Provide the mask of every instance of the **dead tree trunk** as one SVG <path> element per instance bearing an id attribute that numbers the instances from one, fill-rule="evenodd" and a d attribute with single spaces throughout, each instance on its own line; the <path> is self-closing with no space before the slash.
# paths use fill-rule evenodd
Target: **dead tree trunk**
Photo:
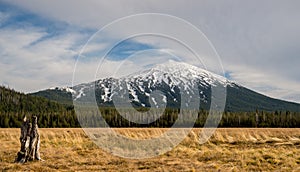
<path id="1" fill-rule="evenodd" d="M 30 136 L 30 142 L 29 149 L 30 147 L 29 157 L 29 161 L 31 161 L 37 159 L 35 160 L 40 160 L 40 155 L 39 151 L 40 143 L 40 138 L 38 130 L 37 118 L 38 117 L 34 116 L 32 118 L 32 128 Z"/>
<path id="2" fill-rule="evenodd" d="M 28 154 L 29 150 L 30 138 L 31 128 L 32 128 L 31 124 L 27 118 L 26 119 L 26 115 L 23 120 L 23 123 L 21 127 L 21 131 L 20 138 L 21 148 L 16 157 L 15 162 L 22 163 L 26 162 L 26 161 Z"/>
<path id="3" fill-rule="evenodd" d="M 21 150 L 19 151 L 15 160 L 15 162 L 20 163 L 24 163 L 28 161 L 37 160 L 41 160 L 39 151 L 40 145 L 40 138 L 38 130 L 37 117 L 33 115 L 32 120 L 33 126 L 29 121 L 29 120 L 24 117 L 22 126 L 21 127 L 21 137 L 20 135 Z"/>

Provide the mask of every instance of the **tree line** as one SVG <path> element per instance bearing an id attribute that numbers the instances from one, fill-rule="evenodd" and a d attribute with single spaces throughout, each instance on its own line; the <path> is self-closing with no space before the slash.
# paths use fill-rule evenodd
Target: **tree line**
<path id="1" fill-rule="evenodd" d="M 135 117 L 142 118 L 134 111 L 126 111 L 125 117 L 121 115 L 114 107 L 99 107 L 99 111 L 90 112 L 83 114 L 77 116 L 72 105 L 63 105 L 53 101 L 43 98 L 20 93 L 4 87 L 0 87 L 0 128 L 10 128 L 20 127 L 24 115 L 30 116 L 35 115 L 38 117 L 38 124 L 40 128 L 71 127 L 81 127 L 78 118 L 83 126 L 96 127 L 103 126 L 105 120 L 105 125 L 111 127 L 171 127 L 176 123 L 176 126 L 180 127 L 184 127 L 188 124 L 197 127 L 203 127 L 207 119 L 209 112 L 203 109 L 197 112 L 195 118 L 195 124 L 192 118 L 192 112 L 186 111 L 180 116 L 180 109 L 175 109 L 167 108 L 162 115 L 156 114 L 154 115 L 160 117 L 150 123 L 151 116 L 144 116 L 145 119 L 139 119 L 140 121 L 144 121 L 148 124 L 140 124 L 133 122 L 130 118 Z M 300 127 L 300 112 L 280 111 L 269 112 L 256 110 L 255 112 L 224 112 L 220 121 L 219 127 L 284 127 L 291 128 Z M 137 111 L 147 113 L 148 109 L 146 108 L 136 108 Z M 183 118 L 177 122 L 179 117 Z"/>
<path id="2" fill-rule="evenodd" d="M 256 127 L 261 128 L 276 128 L 274 127 L 281 128 L 295 128 L 300 127 L 300 112 L 278 111 L 271 112 L 261 111 L 257 111 L 255 112 L 224 112 L 220 121 L 218 127 L 232 127 L 247 128 L 245 127 L 254 128 Z M 111 127 L 171 127 L 175 123 L 179 116 L 180 110 L 178 109 L 166 109 L 162 116 L 158 119 L 151 123 L 147 124 L 138 124 L 130 121 L 126 119 L 126 115 L 121 116 L 114 108 L 100 108 L 101 115 L 105 120 L 107 124 Z M 209 115 L 209 111 L 203 110 L 203 109 L 196 113 L 197 116 L 195 121 L 192 120 L 191 115 L 187 110 L 183 114 L 183 119 L 179 119 L 180 123 L 175 126 L 184 127 L 187 125 L 190 126 L 191 123 L 194 123 L 194 127 L 204 127 L 204 126 Z M 97 114 L 96 112 L 92 114 Z M 96 126 L 98 124 L 93 124 Z"/>
<path id="3" fill-rule="evenodd" d="M 49 100 L 41 97 L 32 96 L 22 93 L 17 92 L 12 89 L 7 88 L 0 85 L 0 128 L 13 128 L 21 126 L 22 120 L 25 115 L 29 117 L 35 114 L 38 118 L 38 123 L 39 127 L 78 127 L 80 126 L 78 122 L 72 106 L 70 105 L 63 105 Z"/>

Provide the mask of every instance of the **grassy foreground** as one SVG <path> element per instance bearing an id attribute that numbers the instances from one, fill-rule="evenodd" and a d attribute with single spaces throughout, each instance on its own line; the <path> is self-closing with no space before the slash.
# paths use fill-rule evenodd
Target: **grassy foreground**
<path id="1" fill-rule="evenodd" d="M 17 164 L 13 163 L 15 157 L 19 149 L 19 129 L 0 129 L 0 170 L 5 171 L 300 171 L 300 129 L 218 129 L 210 141 L 202 145 L 198 144 L 198 135 L 201 129 L 194 129 L 182 143 L 166 154 L 150 159 L 138 160 L 126 159 L 114 156 L 97 147 L 84 133 L 81 129 L 40 129 L 41 141 L 41 157 L 46 161 L 40 162 L 31 162 L 24 164 Z M 143 138 L 162 134 L 167 129 L 115 129 L 122 134 L 134 138 Z"/>

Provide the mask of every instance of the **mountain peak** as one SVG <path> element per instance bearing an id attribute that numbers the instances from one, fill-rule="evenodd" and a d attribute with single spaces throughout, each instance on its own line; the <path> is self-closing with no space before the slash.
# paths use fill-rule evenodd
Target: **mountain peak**
<path id="1" fill-rule="evenodd" d="M 158 64 L 153 67 L 161 67 L 159 66 L 163 67 L 161 66 L 170 67 L 176 67 L 180 66 L 185 67 L 197 67 L 190 64 L 180 61 L 176 61 L 171 59 L 169 60 L 164 63 Z"/>
<path id="2" fill-rule="evenodd" d="M 168 60 L 167 62 L 160 64 L 155 65 L 152 69 L 163 70 L 161 71 L 180 70 L 199 70 L 203 71 L 208 72 L 208 71 L 203 70 L 200 68 L 190 64 L 183 62 L 172 60 Z"/>
<path id="3" fill-rule="evenodd" d="M 143 70 L 125 77 L 122 78 L 126 80 L 127 81 L 132 81 L 132 82 L 137 79 L 140 80 L 146 81 L 150 79 L 151 80 L 155 83 L 161 82 L 170 83 L 171 80 L 172 85 L 173 84 L 193 82 L 199 79 L 200 79 L 204 82 L 201 83 L 205 83 L 208 85 L 213 85 L 216 81 L 223 84 L 223 85 L 232 84 L 225 77 L 215 74 L 203 69 L 184 62 L 181 62 L 173 60 L 169 60 L 164 63 L 160 64 L 158 64 L 149 69 Z"/>

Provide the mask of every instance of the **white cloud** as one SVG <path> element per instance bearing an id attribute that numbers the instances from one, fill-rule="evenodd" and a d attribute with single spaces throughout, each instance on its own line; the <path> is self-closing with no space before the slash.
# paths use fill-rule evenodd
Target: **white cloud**
<path id="1" fill-rule="evenodd" d="M 7 83 L 12 87 L 18 90 L 26 92 L 35 91 L 53 86 L 65 84 L 70 86 L 74 64 L 74 57 L 77 53 L 76 51 L 72 50 L 74 42 L 80 38 L 80 35 L 75 35 L 77 34 L 53 37 L 42 40 L 40 40 L 48 34 L 40 29 L 31 27 L 24 29 L 0 29 L 0 54 L 1 58 L 0 65 L 1 65 L 0 72 L 1 79 L 3 83 Z"/>
<path id="2" fill-rule="evenodd" d="M 279 98 L 286 100 L 298 102 L 300 102 L 300 91 L 299 89 L 300 81 L 295 80 L 291 80 L 288 78 L 276 75 L 273 73 L 267 70 L 263 70 L 259 68 L 255 68 L 247 66 L 235 65 L 232 64 L 226 67 L 229 69 L 231 69 L 230 74 L 231 80 L 232 80 L 242 85 L 261 93 L 272 97 Z"/>

